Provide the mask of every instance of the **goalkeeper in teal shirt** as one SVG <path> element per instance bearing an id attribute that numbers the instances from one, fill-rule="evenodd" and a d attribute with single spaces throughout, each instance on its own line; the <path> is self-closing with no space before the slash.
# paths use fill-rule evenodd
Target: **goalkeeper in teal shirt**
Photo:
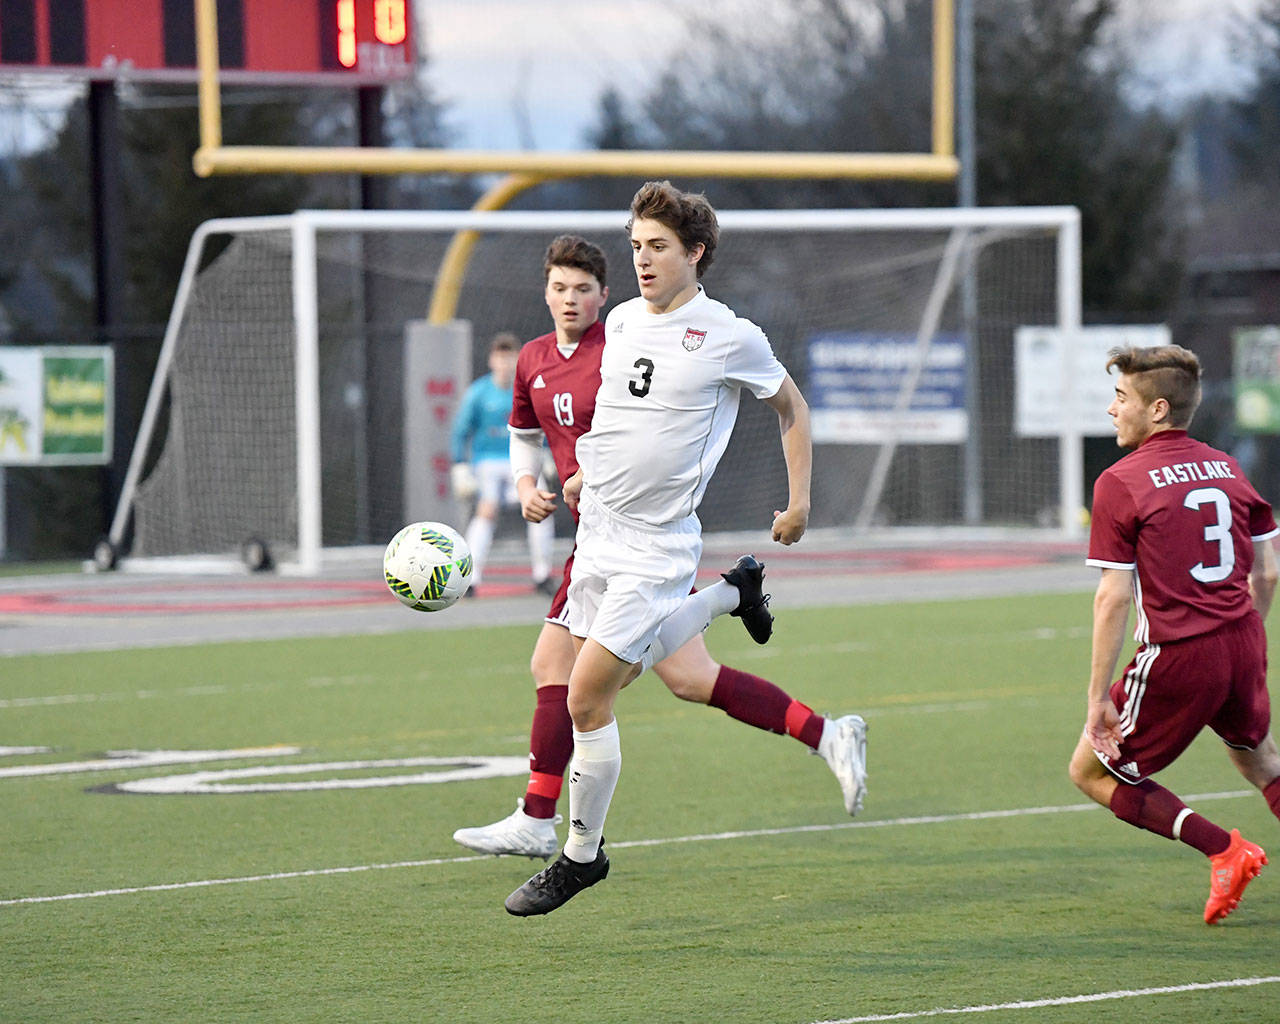
<path id="1" fill-rule="evenodd" d="M 520 505 L 511 471 L 508 422 L 511 414 L 514 380 L 519 344 L 514 334 L 501 333 L 492 340 L 489 356 L 490 373 L 474 381 L 465 393 L 451 427 L 452 485 L 456 497 L 465 503 L 475 499 L 475 511 L 464 534 L 474 559 L 473 579 L 470 593 L 476 593 L 495 532 L 500 508 Z M 550 595 L 555 589 L 550 574 L 554 527 L 552 516 L 538 523 L 526 523 L 534 588 Z"/>

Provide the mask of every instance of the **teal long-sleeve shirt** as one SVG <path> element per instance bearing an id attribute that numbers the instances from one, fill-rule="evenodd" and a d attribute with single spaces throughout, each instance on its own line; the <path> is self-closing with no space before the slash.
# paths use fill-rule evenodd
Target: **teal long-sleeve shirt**
<path id="1" fill-rule="evenodd" d="M 466 390 L 452 425 L 451 436 L 451 453 L 454 463 L 509 459 L 509 438 L 508 423 L 512 408 L 513 388 L 500 388 L 490 373 L 474 381 Z"/>

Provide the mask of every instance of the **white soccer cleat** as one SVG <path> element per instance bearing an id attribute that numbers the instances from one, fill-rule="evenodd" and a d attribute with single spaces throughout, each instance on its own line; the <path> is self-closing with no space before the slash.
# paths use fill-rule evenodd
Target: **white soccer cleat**
<path id="1" fill-rule="evenodd" d="M 854 817 L 862 809 L 866 788 L 867 777 L 866 764 L 866 724 L 863 718 L 857 715 L 849 715 L 830 721 L 830 728 L 826 728 L 817 750 L 832 770 L 840 784 L 847 813 Z"/>
<path id="2" fill-rule="evenodd" d="M 486 826 L 463 828 L 454 832 L 453 839 L 460 844 L 478 852 L 495 855 L 511 855 L 547 859 L 554 855 L 559 847 L 555 827 L 564 819 L 558 814 L 552 819 L 533 818 L 524 812 L 524 800 L 520 799 L 514 812 L 506 818 Z"/>

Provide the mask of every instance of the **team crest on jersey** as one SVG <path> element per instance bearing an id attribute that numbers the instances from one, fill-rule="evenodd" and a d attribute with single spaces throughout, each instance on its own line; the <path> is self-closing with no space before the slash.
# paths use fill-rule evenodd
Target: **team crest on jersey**
<path id="1" fill-rule="evenodd" d="M 707 331 L 688 328 L 685 333 L 682 342 L 683 347 L 689 352 L 695 351 L 703 345 Z"/>

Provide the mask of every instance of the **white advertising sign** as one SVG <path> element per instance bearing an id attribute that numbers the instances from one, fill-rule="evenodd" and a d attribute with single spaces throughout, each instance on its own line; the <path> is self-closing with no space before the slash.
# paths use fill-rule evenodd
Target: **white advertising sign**
<path id="1" fill-rule="evenodd" d="M 1110 349 L 1129 346 L 1148 347 L 1172 343 L 1167 325 L 1128 325 L 1124 326 L 1091 326 L 1068 330 L 1051 327 L 1019 327 L 1015 333 L 1015 432 L 1022 437 L 1057 437 L 1065 433 L 1105 437 L 1113 435 L 1114 428 L 1106 410 L 1114 396 L 1115 374 L 1108 374 L 1105 368 Z"/>

